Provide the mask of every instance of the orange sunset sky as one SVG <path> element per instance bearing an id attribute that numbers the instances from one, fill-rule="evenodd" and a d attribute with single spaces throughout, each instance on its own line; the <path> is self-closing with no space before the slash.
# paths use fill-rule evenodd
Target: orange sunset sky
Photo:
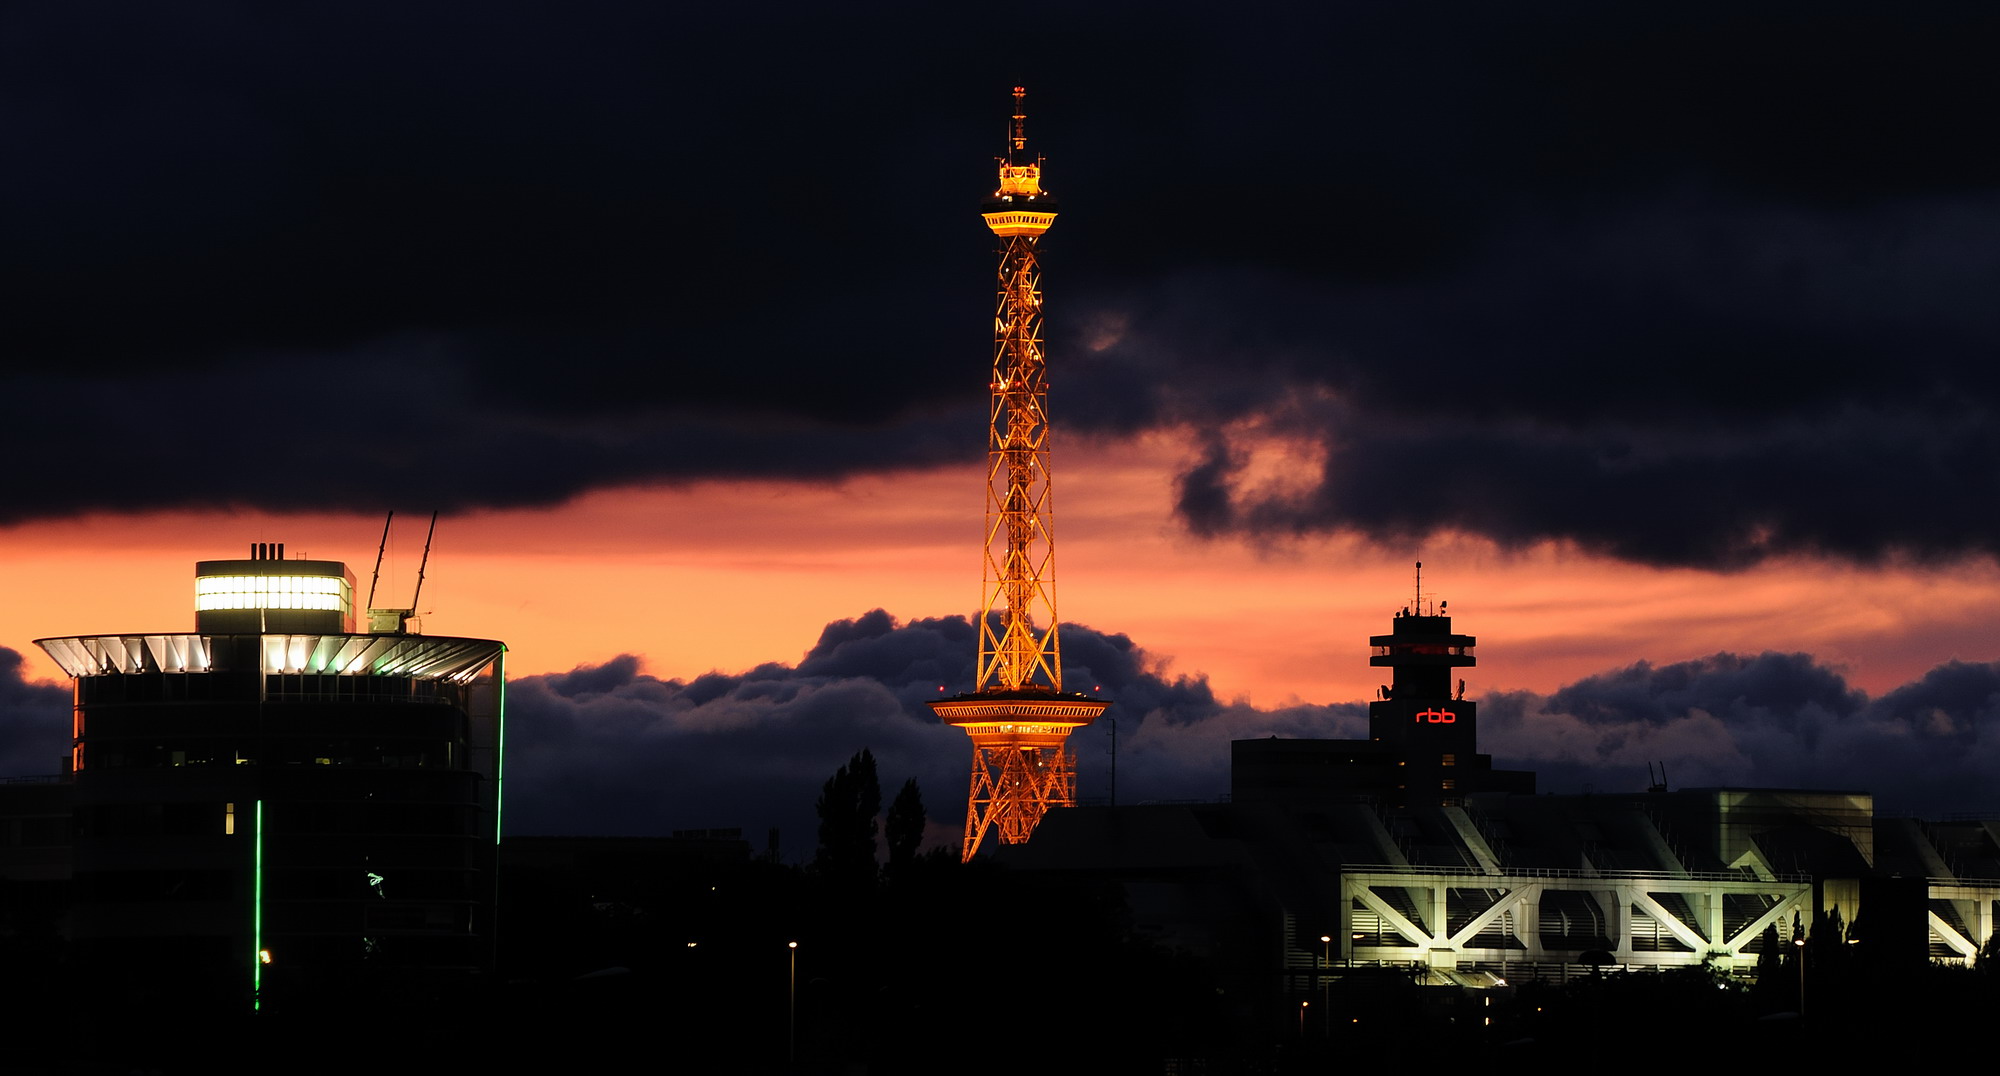
<path id="1" fill-rule="evenodd" d="M 1794 556 L 1735 573 L 1634 566 L 1547 543 L 1510 553 L 1483 539 L 1446 536 L 1396 549 L 1341 535 L 1264 546 L 1192 537 L 1171 518 L 1172 478 L 1188 453 L 1170 432 L 1127 440 L 1059 443 L 1055 462 L 1059 596 L 1063 620 L 1130 635 L 1167 674 L 1208 676 L 1218 696 L 1263 705 L 1367 699 L 1382 676 L 1368 667 L 1366 642 L 1411 595 L 1413 560 L 1425 560 L 1425 595 L 1446 598 L 1458 628 L 1481 639 L 1470 691 L 1554 689 L 1569 680 L 1643 659 L 1664 663 L 1725 651 L 1803 650 L 1843 670 L 1853 685 L 1878 694 L 1947 659 L 1993 660 L 2000 573 L 1989 561 L 1865 567 Z M 977 593 L 980 470 L 971 464 L 831 482 L 719 482 L 597 491 L 550 509 L 466 512 L 441 519 L 421 601 L 425 633 L 494 637 L 508 642 L 510 676 L 560 671 L 630 652 L 663 679 L 797 660 L 826 623 L 882 607 L 900 619 L 970 613 Z M 23 652 L 31 679 L 57 674 L 31 640 L 74 633 L 187 630 L 192 624 L 192 562 L 245 555 L 252 541 L 285 541 L 289 555 L 346 560 L 365 596 L 381 518 L 210 510 L 86 516 L 0 528 L 0 644 Z M 377 605 L 400 604 L 415 583 L 427 514 L 412 505 L 396 517 Z"/>
<path id="2" fill-rule="evenodd" d="M 1611 5 L 1333 4 L 1255 20 L 1210 5 L 1064 6 L 1031 41 L 994 33 L 984 9 L 597 5 L 190 8 L 45 5 L 11 21 L 0 93 L 15 167 L 0 171 L 0 202 L 20 208 L 0 249 L 0 427 L 13 465 L 0 495 L 0 648 L 0 762 L 39 773 L 62 740 L 65 695 L 35 638 L 191 629 L 193 564 L 268 543 L 351 566 L 365 595 L 385 511 L 398 513 L 375 605 L 408 603 L 431 510 L 442 508 L 418 628 L 509 644 L 521 832 L 639 833 L 713 825 L 803 832 L 821 781 L 861 747 L 928 790 L 964 788 L 965 740 L 922 708 L 936 675 L 973 687 L 972 633 L 956 623 L 978 605 L 997 262 L 981 209 L 1000 153 L 1044 157 L 1043 191 L 1061 204 L 1043 255 L 1058 605 L 1063 623 L 1126 636 L 1145 655 L 1074 631 L 1070 678 L 1102 679 L 1117 708 L 1077 746 L 1084 787 L 1168 799 L 1219 793 L 1235 738 L 1357 735 L 1379 683 L 1368 644 L 1412 598 L 1412 563 L 1477 647 L 1482 749 L 1557 789 L 1638 787 L 1670 762 L 1674 782 L 1869 789 L 1909 810 L 1961 811 L 1990 796 L 2000 753 L 2000 305 L 2000 170 L 1991 5 Z"/>

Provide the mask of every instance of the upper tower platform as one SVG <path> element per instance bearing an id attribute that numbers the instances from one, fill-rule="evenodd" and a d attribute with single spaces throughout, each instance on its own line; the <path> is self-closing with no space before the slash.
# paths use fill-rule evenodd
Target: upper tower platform
<path id="1" fill-rule="evenodd" d="M 1476 665 L 1474 636 L 1454 632 L 1444 602 L 1425 603 L 1421 590 L 1421 562 L 1413 602 L 1394 616 L 1391 634 L 1371 636 L 1371 666 L 1391 668 L 1391 682 L 1380 689 L 1380 697 L 1370 704 L 1370 738 L 1452 755 L 1472 753 L 1476 748 L 1476 704 L 1465 700 L 1463 679 L 1453 688 L 1453 670 Z"/>
<path id="2" fill-rule="evenodd" d="M 1475 636 L 1452 633 L 1450 617 L 1436 613 L 1425 615 L 1405 609 L 1393 619 L 1391 634 L 1369 637 L 1374 652 L 1370 659 L 1371 666 L 1391 668 L 1393 677 L 1387 696 L 1436 699 L 1451 697 L 1451 669 L 1475 666 L 1478 660 L 1470 652 L 1476 644 Z"/>
<path id="3" fill-rule="evenodd" d="M 1041 188 L 1042 159 L 1027 157 L 1023 106 L 1024 88 L 1013 87 L 1015 110 L 1011 118 L 1008 155 L 998 161 L 998 186 L 982 203 L 982 214 L 989 228 L 999 237 L 1038 236 L 1047 230 L 1057 215 L 1057 204 L 1054 196 Z"/>
<path id="4" fill-rule="evenodd" d="M 193 632 L 118 633 L 42 639 L 36 641 L 70 676 L 82 679 L 158 673 L 200 673 L 257 670 L 265 674 L 311 674 L 390 677 L 467 682 L 484 672 L 505 649 L 499 641 L 412 634 L 398 628 L 357 633 L 354 606 L 355 577 L 342 561 L 285 559 L 281 543 L 255 543 L 246 559 L 198 561 L 195 566 L 195 624 Z"/>

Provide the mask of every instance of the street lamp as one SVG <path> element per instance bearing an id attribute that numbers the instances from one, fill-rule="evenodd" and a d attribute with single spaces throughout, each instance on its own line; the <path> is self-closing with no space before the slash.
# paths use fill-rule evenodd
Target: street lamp
<path id="1" fill-rule="evenodd" d="M 1302 1040 L 1304 1036 L 1304 1026 L 1306 1010 L 1309 1005 L 1309 1001 L 1301 1001 L 1298 1015 L 1299 1027 L 1299 1034 Z"/>
<path id="2" fill-rule="evenodd" d="M 1323 1025 L 1330 1037 L 1330 982 L 1327 973 L 1330 968 L 1330 935 L 1322 934 L 1320 938 L 1322 945 L 1322 956 L 1319 974 L 1321 981 L 1323 997 Z"/>
<path id="3" fill-rule="evenodd" d="M 789 941 L 788 946 L 790 969 L 788 997 L 788 1063 L 795 1066 L 796 1062 L 796 954 L 799 944 L 795 941 Z"/>

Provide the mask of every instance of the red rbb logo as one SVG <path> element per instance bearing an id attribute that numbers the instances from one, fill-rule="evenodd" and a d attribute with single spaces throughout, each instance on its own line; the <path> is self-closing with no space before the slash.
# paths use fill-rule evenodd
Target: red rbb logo
<path id="1" fill-rule="evenodd" d="M 1433 724 L 1450 723 L 1455 723 L 1456 717 L 1455 712 L 1432 709 L 1415 713 L 1414 717 L 1415 723 L 1429 723 Z"/>

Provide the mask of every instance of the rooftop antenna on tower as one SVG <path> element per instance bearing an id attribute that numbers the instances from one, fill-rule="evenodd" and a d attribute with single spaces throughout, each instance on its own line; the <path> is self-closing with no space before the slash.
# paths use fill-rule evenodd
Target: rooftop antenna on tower
<path id="1" fill-rule="evenodd" d="M 1015 154 L 1025 150 L 1025 118 L 1024 105 L 1025 89 L 1021 86 L 1015 86 L 1012 91 L 1015 103 L 1011 126 L 1009 159 L 1012 163 Z"/>
<path id="2" fill-rule="evenodd" d="M 389 520 L 393 520 L 393 509 L 385 525 L 381 547 L 379 548 L 375 571 L 375 580 L 371 580 L 368 608 L 369 632 L 376 634 L 404 634 L 408 632 L 408 621 L 415 615 L 424 579 L 438 515 L 437 511 L 433 512 L 412 600 L 408 608 L 375 608 L 373 601 L 389 530 Z"/>
<path id="3" fill-rule="evenodd" d="M 411 612 L 414 614 L 418 606 L 418 601 L 421 591 L 438 516 L 438 511 L 434 510 L 430 521 L 416 585 L 411 604 Z"/>
<path id="4" fill-rule="evenodd" d="M 390 527 L 394 514 L 393 509 L 388 512 L 378 549 L 378 555 L 371 580 L 370 590 L 367 598 L 366 607 L 372 610 L 381 567 L 386 551 L 386 542 L 390 532 Z"/>

